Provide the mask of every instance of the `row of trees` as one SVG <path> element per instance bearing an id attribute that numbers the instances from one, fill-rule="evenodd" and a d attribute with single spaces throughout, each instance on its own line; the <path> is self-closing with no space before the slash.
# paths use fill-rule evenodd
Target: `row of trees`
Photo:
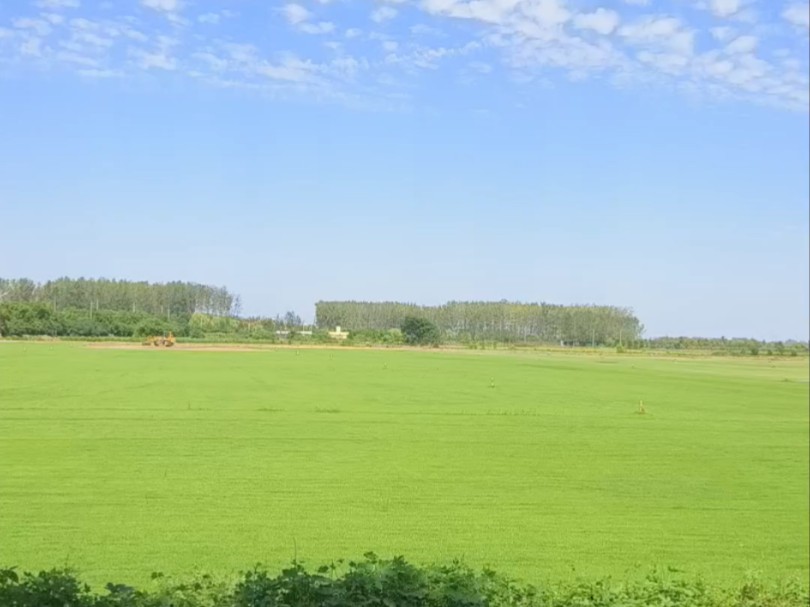
<path id="1" fill-rule="evenodd" d="M 808 343 L 793 340 L 781 341 L 764 341 L 747 338 L 729 338 L 660 337 L 644 340 L 643 346 L 651 349 L 672 350 L 696 350 L 756 355 L 760 354 L 775 355 L 795 355 L 808 353 Z"/>
<path id="2" fill-rule="evenodd" d="M 0 336 L 40 335 L 94 337 L 129 337 L 173 331 L 178 336 L 201 338 L 276 340 L 281 329 L 285 340 L 298 335 L 305 327 L 299 315 L 291 311 L 276 317 L 240 317 L 240 298 L 225 288 L 186 282 L 153 283 L 97 279 L 76 279 L 62 278 L 40 284 L 28 279 L 0 279 Z M 322 301 L 316 303 L 316 336 L 328 340 L 326 331 L 338 325 L 350 331 L 349 343 L 399 344 L 413 342 L 412 331 L 401 331 L 406 320 L 420 332 L 425 327 L 412 319 L 421 319 L 435 327 L 426 343 L 540 343 L 586 346 L 616 346 L 671 350 L 701 350 L 739 354 L 801 354 L 809 352 L 807 342 L 766 342 L 748 339 L 666 337 L 643 339 L 643 326 L 630 309 L 611 306 L 582 305 L 566 306 L 543 303 L 503 302 L 451 302 L 437 307 L 395 302 Z"/>
<path id="3" fill-rule="evenodd" d="M 55 309 L 50 304 L 34 302 L 0 302 L 0 336 L 107 337 L 131 337 L 162 334 L 172 331 L 177 334 L 186 336 L 190 335 L 187 315 L 176 315 L 168 319 L 141 311 L 81 309 L 73 308 Z"/>
<path id="4" fill-rule="evenodd" d="M 71 308 L 55 309 L 51 304 L 36 302 L 0 302 L 0 336 L 14 337 L 25 336 L 80 337 L 136 337 L 165 334 L 170 331 L 181 337 L 204 338 L 275 340 L 277 330 L 298 331 L 302 329 L 299 318 L 293 313 L 275 319 L 265 318 L 245 318 L 197 313 L 189 314 L 184 312 L 166 316 L 141 311 L 86 308 Z"/>
<path id="5" fill-rule="evenodd" d="M 229 292 L 227 288 L 179 281 L 156 283 L 101 279 L 80 279 L 61 278 L 43 283 L 37 283 L 29 279 L 0 279 L 0 303 L 37 303 L 50 306 L 53 310 L 78 309 L 99 311 L 103 310 L 142 313 L 170 319 L 174 316 L 189 315 L 199 313 L 216 316 L 238 315 L 240 308 L 239 297 Z"/>
<path id="6" fill-rule="evenodd" d="M 368 329 L 383 330 L 401 326 L 406 317 L 422 317 L 436 325 L 444 338 L 450 341 L 478 341 L 562 343 L 572 345 L 603 345 L 634 344 L 642 340 L 643 326 L 630 309 L 612 306 L 578 305 L 567 306 L 542 303 L 490 302 L 452 302 L 438 306 L 420 306 L 413 304 L 390 302 L 321 301 L 316 304 L 316 325 L 322 329 L 339 325 L 351 331 Z"/>

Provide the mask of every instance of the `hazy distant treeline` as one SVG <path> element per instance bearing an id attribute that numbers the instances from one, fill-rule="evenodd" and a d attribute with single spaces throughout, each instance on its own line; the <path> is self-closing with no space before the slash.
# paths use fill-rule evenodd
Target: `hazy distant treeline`
<path id="1" fill-rule="evenodd" d="M 195 313 L 223 316 L 239 313 L 239 298 L 225 288 L 194 283 L 180 282 L 156 283 L 101 279 L 80 279 L 61 278 L 43 283 L 37 283 L 29 279 L 0 279 L 0 303 L 41 303 L 49 306 L 55 311 L 67 309 L 100 310 L 138 313 L 169 318 L 173 316 L 189 316 Z"/>
<path id="2" fill-rule="evenodd" d="M 643 344 L 646 348 L 663 350 L 706 351 L 743 355 L 796 355 L 808 353 L 808 343 L 795 340 L 779 341 L 768 341 L 749 338 L 728 338 L 724 337 L 716 338 L 694 337 L 657 337 L 644 340 Z"/>
<path id="3" fill-rule="evenodd" d="M 564 343 L 574 345 L 601 345 L 632 344 L 642 339 L 643 325 L 630 309 L 612 306 L 580 305 L 563 306 L 543 303 L 489 302 L 451 302 L 436 307 L 394 302 L 321 301 L 316 304 L 316 325 L 320 328 L 329 328 L 338 325 L 349 330 L 386 330 L 398 327 L 406 316 L 424 317 L 434 323 L 448 340 L 490 340 L 504 342 L 523 342 Z"/>
<path id="4" fill-rule="evenodd" d="M 41 283 L 28 279 L 0 279 L 0 336 L 133 337 L 171 332 L 181 337 L 243 340 L 288 341 L 294 338 L 329 341 L 327 331 L 338 325 L 351 332 L 346 344 L 363 343 L 400 344 L 403 338 L 398 330 L 406 316 L 424 318 L 436 325 L 444 342 L 480 346 L 485 342 L 516 344 L 561 344 L 579 346 L 616 346 L 670 350 L 699 350 L 751 355 L 762 354 L 785 355 L 807 354 L 807 341 L 767 342 L 749 339 L 671 337 L 643 338 L 644 327 L 630 308 L 610 306 L 506 302 L 451 302 L 436 307 L 396 302 L 320 301 L 316 305 L 316 332 L 299 335 L 305 327 L 300 317 L 293 310 L 273 318 L 240 316 L 240 298 L 223 287 L 176 281 L 165 283 L 101 279 L 61 278 Z"/>

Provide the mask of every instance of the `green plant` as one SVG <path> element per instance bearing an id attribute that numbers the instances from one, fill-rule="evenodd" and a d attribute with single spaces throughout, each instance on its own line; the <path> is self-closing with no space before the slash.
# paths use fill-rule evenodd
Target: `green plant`
<path id="1" fill-rule="evenodd" d="M 402 322 L 400 329 L 405 343 L 412 345 L 424 345 L 439 346 L 441 339 L 440 332 L 436 325 L 424 317 L 407 316 Z"/>
<path id="2" fill-rule="evenodd" d="M 400 557 L 382 559 L 368 552 L 362 560 L 334 563 L 309 570 L 303 563 L 295 561 L 275 575 L 260 565 L 240 574 L 233 583 L 218 581 L 208 574 L 178 582 L 154 573 L 155 588 L 145 590 L 122 584 L 106 583 L 105 592 L 95 593 L 71 571 L 64 569 L 18 574 L 15 569 L 0 569 L 0 604 L 4 607 L 808 607 L 808 589 L 794 580 L 779 584 L 767 584 L 755 578 L 731 587 L 709 586 L 699 579 L 687 579 L 657 569 L 638 582 L 604 579 L 580 579 L 537 587 L 517 581 L 488 568 L 477 571 L 459 561 L 444 565 L 417 566 Z"/>

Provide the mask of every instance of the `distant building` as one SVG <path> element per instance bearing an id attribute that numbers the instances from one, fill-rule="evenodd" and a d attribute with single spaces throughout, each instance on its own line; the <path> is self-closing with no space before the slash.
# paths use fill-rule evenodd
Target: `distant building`
<path id="1" fill-rule="evenodd" d="M 343 340 L 347 338 L 350 332 L 342 331 L 340 326 L 336 326 L 335 331 L 329 331 L 328 333 L 329 337 L 339 340 Z"/>

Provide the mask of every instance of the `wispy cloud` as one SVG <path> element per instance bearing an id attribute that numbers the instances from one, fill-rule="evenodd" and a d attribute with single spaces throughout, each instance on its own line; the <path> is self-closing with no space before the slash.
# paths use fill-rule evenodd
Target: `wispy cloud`
<path id="1" fill-rule="evenodd" d="M 281 12 L 289 24 L 295 27 L 301 32 L 315 35 L 332 33 L 336 28 L 333 23 L 326 21 L 313 21 L 313 13 L 302 5 L 293 3 L 287 3 L 281 10 Z"/>
<path id="2" fill-rule="evenodd" d="M 741 0 L 710 0 L 709 4 L 712 12 L 717 16 L 723 18 L 727 18 L 732 16 L 739 12 L 742 6 Z"/>
<path id="3" fill-rule="evenodd" d="M 140 0 L 143 6 L 159 11 L 166 12 L 176 12 L 182 8 L 182 4 L 181 0 Z"/>
<path id="4" fill-rule="evenodd" d="M 782 13 L 783 18 L 794 25 L 806 29 L 810 28 L 810 4 L 805 4 L 795 3 L 786 7 Z"/>
<path id="5" fill-rule="evenodd" d="M 238 14 L 230 10 L 204 10 L 200 3 L 178 0 L 136 0 L 140 10 L 121 10 L 118 2 L 102 6 L 79 0 L 36 0 L 28 10 L 19 9 L 0 23 L 0 55 L 3 64 L 69 70 L 84 78 L 123 78 L 141 73 L 163 78 L 189 78 L 216 86 L 245 88 L 360 104 L 361 99 L 401 102 L 404 90 L 416 98 L 431 92 L 419 90 L 420 73 L 444 70 L 451 81 L 473 86 L 484 77 L 514 87 L 552 86 L 557 83 L 598 77 L 605 87 L 660 86 L 715 100 L 739 99 L 803 111 L 808 109 L 808 36 L 810 9 L 804 0 L 789 0 L 770 13 L 754 0 L 625 0 L 602 6 L 581 0 L 378 0 L 366 14 L 337 1 L 291 2 L 272 8 L 243 4 Z"/>
<path id="6" fill-rule="evenodd" d="M 177 26 L 185 26 L 189 22 L 180 14 L 185 5 L 182 0 L 141 0 L 141 4 L 148 9 L 153 10 L 162 14 L 166 17 L 168 21 Z"/>
<path id="7" fill-rule="evenodd" d="M 620 18 L 618 13 L 612 10 L 607 10 L 603 8 L 599 8 L 591 13 L 581 13 L 575 16 L 574 21 L 575 28 L 584 29 L 589 29 L 603 35 L 611 34 L 618 26 L 620 22 Z"/>
<path id="8" fill-rule="evenodd" d="M 398 15 L 398 10 L 390 6 L 381 6 L 373 11 L 371 14 L 371 18 L 373 22 L 380 23 L 393 19 Z"/>
<path id="9" fill-rule="evenodd" d="M 288 3 L 280 10 L 289 23 L 295 25 L 299 24 L 308 20 L 312 17 L 312 13 L 302 5 L 293 3 Z"/>
<path id="10" fill-rule="evenodd" d="M 629 44 L 668 49 L 683 55 L 691 55 L 694 44 L 694 32 L 678 19 L 671 17 L 657 17 L 649 16 L 622 27 L 619 31 L 619 35 L 625 38 Z"/>
<path id="11" fill-rule="evenodd" d="M 736 38 L 725 47 L 726 52 L 733 54 L 748 54 L 753 52 L 757 48 L 758 42 L 758 38 L 751 35 L 744 35 Z"/>
<path id="12" fill-rule="evenodd" d="M 79 0 L 36 0 L 35 5 L 41 8 L 55 10 L 61 9 L 78 8 L 81 4 Z"/>

